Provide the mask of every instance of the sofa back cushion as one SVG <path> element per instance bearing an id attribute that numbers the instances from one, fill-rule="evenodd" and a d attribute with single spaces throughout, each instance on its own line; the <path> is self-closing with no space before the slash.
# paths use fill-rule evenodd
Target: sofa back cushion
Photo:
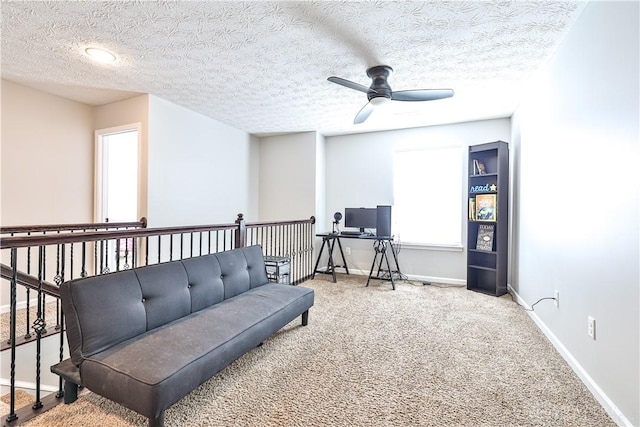
<path id="1" fill-rule="evenodd" d="M 254 245 L 243 249 L 242 253 L 244 254 L 247 264 L 247 269 L 249 274 L 250 284 L 250 288 L 261 286 L 269 282 L 266 271 L 263 253 L 261 245 Z"/>
<path id="2" fill-rule="evenodd" d="M 250 276 L 247 267 L 247 259 L 241 251 L 232 251 L 217 253 L 216 256 L 221 268 L 221 276 L 224 286 L 224 299 L 229 299 L 250 289 Z"/>
<path id="3" fill-rule="evenodd" d="M 146 314 L 146 330 L 150 330 L 190 314 L 191 310 L 191 298 L 187 273 L 181 262 L 171 262 L 138 268 L 134 270 L 138 278 Z"/>
<path id="4" fill-rule="evenodd" d="M 70 353 L 73 362 L 78 366 L 84 358 L 102 351 L 118 343 L 139 335 L 147 330 L 147 315 L 139 282 L 134 269 L 121 272 L 86 278 L 62 283 L 60 287 L 61 298 L 65 315 Z"/>
<path id="5" fill-rule="evenodd" d="M 66 282 L 61 285 L 60 292 L 66 316 L 67 332 L 72 361 L 78 366 L 83 359 L 124 341 L 232 297 L 268 282 L 261 246 L 252 246 L 239 249 L 159 264 Z"/>
<path id="6" fill-rule="evenodd" d="M 191 312 L 195 312 L 223 301 L 224 297 L 224 285 L 221 276 L 221 269 L 217 256 L 212 254 L 181 260 L 188 277 L 189 288 L 191 296 Z"/>

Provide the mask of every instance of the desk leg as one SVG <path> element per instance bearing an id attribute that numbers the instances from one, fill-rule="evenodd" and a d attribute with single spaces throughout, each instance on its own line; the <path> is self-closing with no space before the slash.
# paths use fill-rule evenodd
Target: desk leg
<path id="1" fill-rule="evenodd" d="M 343 263 L 343 265 L 346 271 L 346 274 L 349 274 L 349 272 L 346 260 L 341 243 L 340 238 L 336 238 L 339 248 Z"/>
<path id="2" fill-rule="evenodd" d="M 371 268 L 367 282 L 366 287 L 368 287 L 374 271 L 376 264 L 378 254 L 380 254 L 380 259 L 376 279 L 380 279 L 380 272 L 382 267 L 382 263 L 385 262 L 387 267 L 387 270 L 390 276 L 390 280 L 392 285 L 392 289 L 395 290 L 395 284 L 393 276 L 393 272 L 391 269 L 389 260 L 388 255 L 388 250 L 391 245 L 391 249 L 394 253 L 394 258 L 396 261 L 396 267 L 397 265 L 397 258 L 395 257 L 395 253 L 391 244 L 388 246 L 386 241 L 382 240 L 376 241 L 375 247 L 375 253 Z"/>
<path id="3" fill-rule="evenodd" d="M 325 238 L 323 238 L 323 242 L 321 246 L 321 248 L 318 254 L 317 259 L 312 276 L 312 280 L 313 279 L 315 278 L 315 274 L 318 270 L 318 266 L 325 246 L 326 243 L 327 245 L 327 239 Z"/>
<path id="4" fill-rule="evenodd" d="M 333 283 L 336 283 L 337 281 L 335 269 L 335 263 L 333 259 L 333 251 L 335 244 L 335 240 L 337 239 L 333 239 L 333 240 L 329 245 L 328 243 L 329 256 L 327 268 L 331 270 L 333 279 Z"/>
<path id="5" fill-rule="evenodd" d="M 392 289 L 395 290 L 395 285 L 393 276 L 393 272 L 390 267 L 389 259 L 388 258 L 388 254 L 386 248 L 385 249 L 384 253 L 383 251 L 383 256 L 386 262 L 387 268 L 387 270 L 389 273 L 392 286 Z"/>
<path id="6" fill-rule="evenodd" d="M 396 252 L 392 241 L 390 239 L 389 243 L 393 256 L 397 270 L 399 276 L 402 277 L 402 275 Z"/>
<path id="7" fill-rule="evenodd" d="M 380 278 L 380 272 L 382 268 L 383 260 L 385 259 L 386 255 L 386 244 L 384 241 L 380 241 L 380 246 L 382 246 L 381 252 L 382 256 L 381 255 L 380 260 L 378 265 L 378 269 L 376 274 L 376 278 Z"/>
<path id="8" fill-rule="evenodd" d="M 378 256 L 379 252 L 377 246 L 376 246 L 375 250 L 375 254 L 374 257 L 370 271 L 367 282 L 365 287 L 368 287 L 375 268 L 376 260 Z"/>

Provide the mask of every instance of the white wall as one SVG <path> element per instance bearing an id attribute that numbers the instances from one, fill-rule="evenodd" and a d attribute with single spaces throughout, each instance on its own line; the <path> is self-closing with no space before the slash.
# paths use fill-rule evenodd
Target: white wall
<path id="1" fill-rule="evenodd" d="M 244 217 L 249 221 L 257 221 L 259 218 L 259 199 L 260 177 L 259 173 L 260 163 L 260 138 L 250 135 L 250 146 L 249 173 L 249 191 L 248 189 L 249 203 L 247 213 Z"/>
<path id="2" fill-rule="evenodd" d="M 76 222 L 92 222 L 93 200 L 93 120 L 91 107 L 2 79 L 1 156 L 1 217 L 0 222 L 3 226 Z"/>
<path id="3" fill-rule="evenodd" d="M 318 133 L 316 135 L 316 175 L 315 179 L 316 189 L 315 211 L 314 215 L 316 220 L 316 230 L 317 228 L 317 224 L 325 224 L 332 221 L 333 217 L 327 220 L 326 217 L 326 141 L 324 136 Z"/>
<path id="4" fill-rule="evenodd" d="M 40 344 L 41 346 L 41 367 L 40 376 L 42 396 L 57 391 L 60 377 L 50 371 L 49 367 L 54 365 L 60 362 L 60 336 L 56 334 L 43 338 Z M 16 387 L 30 390 L 35 396 L 36 381 L 35 358 L 37 347 L 37 343 L 33 340 L 32 342 L 22 345 L 16 347 L 16 358 L 15 369 Z M 11 364 L 11 350 L 5 350 L 0 353 L 0 392 L 3 396 L 10 392 Z M 64 358 L 69 358 L 69 353 L 65 334 L 64 354 Z"/>
<path id="5" fill-rule="evenodd" d="M 512 286 L 528 304 L 559 291 L 559 308 L 550 303 L 537 305 L 534 316 L 619 424 L 640 425 L 640 352 L 639 193 L 638 176 L 639 146 L 639 2 L 593 2 L 588 4 L 552 60 L 530 89 L 530 93 L 513 117 L 513 134 L 516 187 L 514 217 L 514 263 Z M 596 318 L 596 341 L 587 336 L 587 316 Z"/>
<path id="6" fill-rule="evenodd" d="M 290 220 L 307 219 L 316 214 L 316 171 L 317 149 L 318 140 L 315 132 L 298 133 L 260 138 L 260 160 L 259 173 L 260 177 L 259 198 L 259 215 L 261 221 Z"/>
<path id="7" fill-rule="evenodd" d="M 255 142 L 247 133 L 154 96 L 149 96 L 148 189 L 148 216 L 150 227 L 162 226 L 228 223 L 234 222 L 238 213 L 243 213 L 247 220 L 256 219 L 257 213 L 251 210 L 256 206 L 254 189 L 252 185 L 252 174 L 256 157 L 252 152 L 255 148 Z"/>
<path id="8" fill-rule="evenodd" d="M 482 121 L 382 132 L 326 137 L 326 207 L 325 222 L 317 224 L 317 230 L 324 231 L 331 230 L 331 222 L 335 211 L 343 212 L 346 207 L 374 207 L 387 204 L 393 205 L 393 152 L 396 147 L 423 147 L 435 145 L 457 144 L 464 147 L 498 140 L 509 141 L 510 135 L 510 119 L 498 119 Z M 399 259 L 402 273 L 425 280 L 455 283 L 466 283 L 466 252 L 461 248 L 450 250 L 427 248 L 403 247 Z M 370 242 L 363 242 L 352 239 L 347 241 L 352 253 L 347 256 L 347 264 L 354 269 L 369 272 L 374 255 Z M 462 204 L 463 212 L 462 218 L 466 219 L 466 202 Z M 465 190 L 461 189 L 460 198 L 465 197 Z M 466 233 L 461 241 L 466 242 Z"/>
<path id="9" fill-rule="evenodd" d="M 93 123 L 91 107 L 14 83 L 2 79 L 1 107 L 1 165 L 0 172 L 1 190 L 0 203 L 1 211 L 0 224 L 4 226 L 19 225 L 92 222 L 93 205 Z M 0 292 L 0 312 L 8 311 L 10 300 L 10 288 L 4 280 Z M 19 253 L 19 269 L 27 270 L 26 251 L 22 249 Z M 47 271 L 55 271 L 55 256 L 47 256 Z M 1 253 L 2 263 L 10 265 L 10 252 L 6 250 Z M 25 300 L 24 289 L 18 288 L 18 302 Z"/>
<path id="10" fill-rule="evenodd" d="M 0 224 L 4 226 L 19 225 L 90 222 L 93 218 L 93 116 L 91 107 L 2 79 L 1 105 L 1 195 L 0 199 L 1 213 Z M 19 385 L 26 386 L 35 382 L 34 364 L 25 362 L 34 360 L 35 351 L 33 343 L 17 348 L 16 377 Z M 59 336 L 44 339 L 42 385 L 57 385 L 58 377 L 45 368 L 58 361 Z M 0 376 L 4 385 L 10 377 L 10 351 L 3 351 L 0 355 Z M 0 311 L 7 312 L 10 304 L 10 286 L 3 279 L 0 294 Z M 47 271 L 55 272 L 55 252 L 47 257 Z M 17 299 L 19 303 L 25 300 L 24 288 L 19 287 Z M 2 263 L 9 264 L 9 251 L 2 251 Z M 26 270 L 25 257 L 20 256 L 22 270 Z M 3 394 L 9 391 L 2 386 Z"/>

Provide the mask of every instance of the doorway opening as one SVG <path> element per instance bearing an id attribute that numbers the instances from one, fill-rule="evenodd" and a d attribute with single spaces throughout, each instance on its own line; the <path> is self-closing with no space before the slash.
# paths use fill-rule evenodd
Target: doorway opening
<path id="1" fill-rule="evenodd" d="M 139 220 L 139 125 L 135 124 L 119 127 L 100 130 L 96 131 L 96 145 L 95 222 L 133 222 Z M 109 241 L 101 257 L 102 273 L 113 271 L 113 265 L 119 265 L 120 258 L 125 260 L 134 242 L 124 239 L 120 242 Z"/>

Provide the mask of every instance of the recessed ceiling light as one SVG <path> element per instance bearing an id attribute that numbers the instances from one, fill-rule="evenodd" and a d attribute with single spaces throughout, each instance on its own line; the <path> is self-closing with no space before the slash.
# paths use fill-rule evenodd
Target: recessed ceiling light
<path id="1" fill-rule="evenodd" d="M 116 60 L 116 56 L 112 53 L 106 50 L 100 48 L 94 47 L 90 47 L 85 49 L 86 54 L 90 56 L 93 59 L 99 62 L 105 63 L 112 62 Z"/>

